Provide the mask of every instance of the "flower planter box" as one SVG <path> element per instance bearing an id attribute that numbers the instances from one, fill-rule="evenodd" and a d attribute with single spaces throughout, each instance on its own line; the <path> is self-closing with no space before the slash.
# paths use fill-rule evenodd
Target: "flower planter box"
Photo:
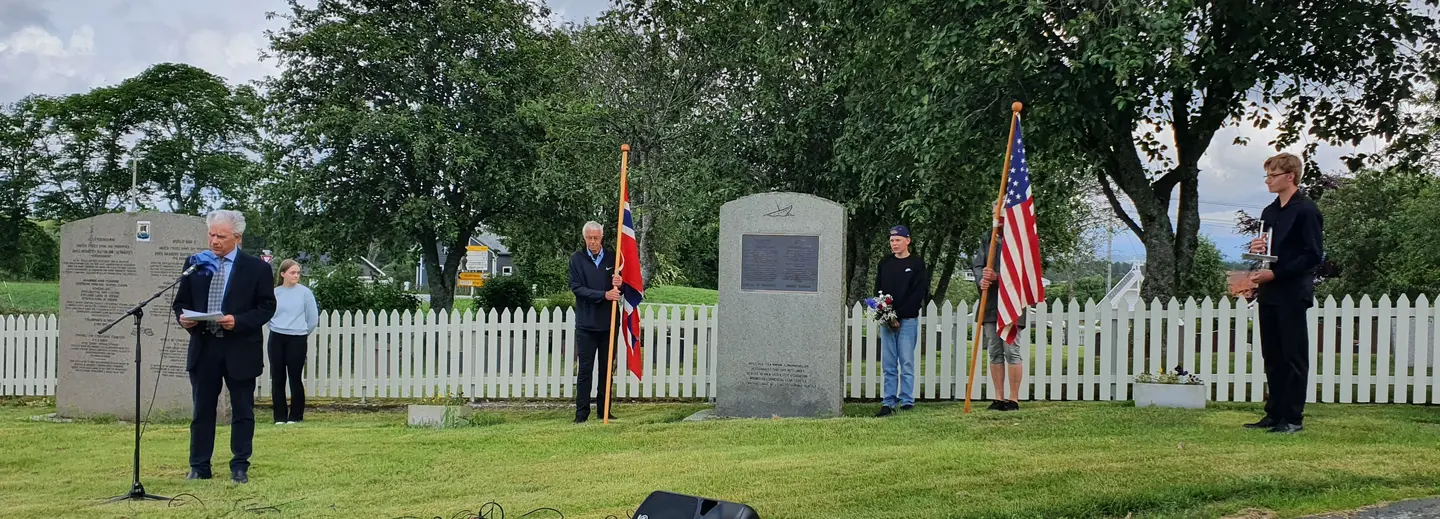
<path id="1" fill-rule="evenodd" d="M 1205 408 L 1207 399 L 1207 385 L 1181 384 L 1134 383 L 1134 399 L 1136 407 L 1162 407 L 1200 409 Z"/>
<path id="2" fill-rule="evenodd" d="M 419 405 L 413 404 L 408 406 L 408 425 L 414 427 L 455 427 L 472 415 L 473 409 L 466 405 Z"/>

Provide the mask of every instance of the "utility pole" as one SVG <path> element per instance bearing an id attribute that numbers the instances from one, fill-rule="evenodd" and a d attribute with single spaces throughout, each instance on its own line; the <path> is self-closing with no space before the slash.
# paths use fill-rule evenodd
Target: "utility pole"
<path id="1" fill-rule="evenodd" d="M 129 203 L 127 208 L 129 212 L 139 212 L 138 191 L 138 164 L 140 160 L 137 156 L 136 158 L 132 158 L 132 181 L 129 193 Z"/>
<path id="2" fill-rule="evenodd" d="M 1112 278 L 1113 272 L 1113 238 L 1114 234 L 1113 225 L 1113 219 L 1107 219 L 1107 259 L 1106 282 L 1106 292 L 1108 293 L 1113 287 L 1113 282 Z"/>

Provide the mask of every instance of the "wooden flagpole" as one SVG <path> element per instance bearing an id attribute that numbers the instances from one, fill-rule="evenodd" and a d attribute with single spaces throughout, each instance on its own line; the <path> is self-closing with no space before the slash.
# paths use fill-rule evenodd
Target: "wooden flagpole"
<path id="1" fill-rule="evenodd" d="M 614 275 L 620 275 L 623 255 L 623 237 L 624 215 L 627 191 L 627 172 L 629 144 L 621 144 L 622 159 L 620 173 L 620 191 L 621 195 L 617 215 L 616 240 Z M 604 402 L 602 413 L 602 423 L 607 424 L 610 416 L 611 390 L 614 359 L 614 349 L 616 334 L 616 317 L 618 310 L 618 300 L 612 302 L 612 310 L 610 320 L 609 345 L 608 349 Z"/>
<path id="2" fill-rule="evenodd" d="M 1002 224 L 1004 213 L 1002 209 L 1010 168 L 1010 161 L 1013 151 L 1016 123 L 1023 106 L 1019 101 L 1012 103 L 1012 118 L 999 191 L 993 208 L 992 229 L 987 255 L 986 268 L 993 271 L 996 245 L 996 237 Z M 980 346 L 983 335 L 983 321 L 990 290 L 983 290 L 976 311 L 976 322 L 969 372 L 965 394 L 964 413 L 969 414 L 971 407 L 971 395 Z M 1000 282 L 997 275 L 995 283 Z"/>

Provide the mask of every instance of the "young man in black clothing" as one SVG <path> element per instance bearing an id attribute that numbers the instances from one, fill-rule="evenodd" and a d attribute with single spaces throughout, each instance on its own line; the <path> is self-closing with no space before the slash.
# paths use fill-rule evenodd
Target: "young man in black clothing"
<path id="1" fill-rule="evenodd" d="M 903 410 L 913 409 L 914 367 L 915 350 L 918 330 L 917 316 L 927 299 L 930 282 L 928 272 L 921 258 L 910 253 L 911 238 L 907 227 L 895 226 L 890 231 L 890 246 L 893 254 L 885 256 L 878 264 L 875 283 L 876 291 L 891 295 L 898 320 L 881 326 L 882 366 L 884 377 L 882 408 L 876 416 L 881 417 L 891 415 L 898 403 Z"/>
<path id="2" fill-rule="evenodd" d="M 614 271 L 615 259 L 613 250 L 603 247 L 603 228 L 598 222 L 586 222 L 582 232 L 586 247 L 572 255 L 569 266 L 570 287 L 575 296 L 575 347 L 579 361 L 575 391 L 576 405 L 575 423 L 585 423 L 589 418 L 592 389 L 596 392 L 597 413 L 602 413 L 605 394 L 606 369 L 611 365 L 605 354 L 610 345 L 608 335 L 612 330 L 610 319 L 613 302 L 620 299 L 618 287 L 622 282 L 621 277 Z M 613 412 L 608 418 L 615 419 Z"/>
<path id="3" fill-rule="evenodd" d="M 1264 428 L 1277 433 L 1294 433 L 1303 429 L 1303 411 L 1308 385 L 1310 345 L 1305 311 L 1313 305 L 1315 273 L 1323 258 L 1323 218 L 1314 203 L 1297 189 L 1302 176 L 1302 164 L 1299 157 L 1283 152 L 1267 160 L 1264 164 L 1267 189 L 1278 197 L 1262 211 L 1263 229 L 1272 233 L 1268 253 L 1263 235 L 1251 241 L 1250 251 L 1257 253 L 1266 253 L 1277 258 L 1271 268 L 1253 272 L 1249 279 L 1258 285 L 1260 339 L 1269 391 L 1265 417 L 1245 427 Z"/>

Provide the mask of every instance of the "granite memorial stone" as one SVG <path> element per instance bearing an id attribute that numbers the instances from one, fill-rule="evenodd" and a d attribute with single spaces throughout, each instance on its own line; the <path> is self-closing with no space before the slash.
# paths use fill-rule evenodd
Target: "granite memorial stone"
<path id="1" fill-rule="evenodd" d="M 841 415 L 843 400 L 844 267 L 846 218 L 844 206 L 818 197 L 795 193 L 763 193 L 734 200 L 721 207 L 720 235 L 717 376 L 716 415 L 734 417 L 832 417 Z"/>
<path id="2" fill-rule="evenodd" d="M 101 335 L 97 331 L 177 278 L 187 257 L 208 247 L 204 218 L 171 213 L 145 212 L 107 214 L 65 224 L 61 231 L 60 301 L 57 388 L 57 414 L 63 417 L 113 416 L 123 420 L 134 420 L 135 367 L 135 327 L 131 316 Z M 189 418 L 193 404 L 185 364 L 189 334 L 176 321 L 170 308 L 175 295 L 173 288 L 145 306 L 141 332 L 142 364 L 141 394 L 142 410 L 153 420 L 160 417 Z M 228 391 L 221 398 L 219 423 L 229 423 Z"/>

